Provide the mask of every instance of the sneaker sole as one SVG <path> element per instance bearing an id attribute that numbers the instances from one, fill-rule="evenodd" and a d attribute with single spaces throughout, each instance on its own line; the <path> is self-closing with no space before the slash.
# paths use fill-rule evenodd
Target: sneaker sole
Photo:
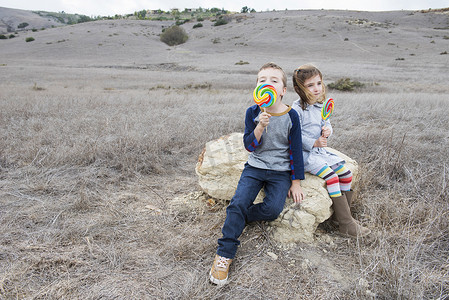
<path id="1" fill-rule="evenodd" d="M 216 279 L 214 276 L 213 278 L 212 274 L 210 270 L 209 275 L 210 277 L 209 278 L 211 282 L 217 285 L 223 285 L 227 283 L 227 278 L 228 280 L 227 276 L 226 278 L 222 280 Z"/>

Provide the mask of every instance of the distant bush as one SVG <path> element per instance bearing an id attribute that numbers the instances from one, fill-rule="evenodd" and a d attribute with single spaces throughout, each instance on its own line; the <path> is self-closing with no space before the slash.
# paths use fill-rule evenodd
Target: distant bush
<path id="1" fill-rule="evenodd" d="M 20 29 L 24 28 L 28 26 L 29 26 L 29 24 L 25 22 L 18 25 L 19 30 Z"/>
<path id="2" fill-rule="evenodd" d="M 188 39 L 188 35 L 187 34 L 183 28 L 175 25 L 171 27 L 164 30 L 160 37 L 160 40 L 170 46 L 178 45 L 181 44 L 185 43 Z"/>
<path id="3" fill-rule="evenodd" d="M 190 21 L 190 19 L 179 19 L 177 20 L 176 21 L 176 25 L 179 26 L 184 24 Z"/>
<path id="4" fill-rule="evenodd" d="M 214 26 L 219 26 L 223 25 L 228 24 L 228 21 L 225 19 L 221 17 L 214 23 Z"/>
<path id="5" fill-rule="evenodd" d="M 1 34 L 0 37 L 0 39 L 7 39 L 7 37 L 5 35 Z"/>
<path id="6" fill-rule="evenodd" d="M 242 65 L 249 64 L 249 62 L 244 61 L 240 60 L 240 61 L 235 63 L 235 65 Z"/>
<path id="7" fill-rule="evenodd" d="M 11 39 L 17 37 L 13 34 L 10 34 L 9 37 Z"/>
<path id="8" fill-rule="evenodd" d="M 200 22 L 204 21 L 204 18 L 202 17 L 197 17 L 197 21 Z"/>
<path id="9" fill-rule="evenodd" d="M 34 85 L 32 89 L 36 91 L 41 91 L 45 90 L 45 88 L 37 86 L 37 83 L 34 83 Z"/>
<path id="10" fill-rule="evenodd" d="M 203 27 L 203 24 L 202 23 L 198 23 L 194 25 L 193 28 L 196 28 Z"/>
<path id="11" fill-rule="evenodd" d="M 155 18 L 150 19 L 153 20 L 161 21 L 168 20 L 169 20 L 169 18 L 164 16 L 159 16 Z"/>
<path id="12" fill-rule="evenodd" d="M 26 40 L 26 42 L 31 42 L 35 40 L 33 37 L 27 37 Z"/>
<path id="13" fill-rule="evenodd" d="M 328 84 L 328 86 L 329 88 L 338 90 L 343 91 L 352 91 L 356 88 L 359 88 L 364 87 L 364 84 L 358 81 L 351 81 L 350 78 L 342 78 L 333 83 Z"/>
<path id="14" fill-rule="evenodd" d="M 207 83 L 201 84 L 194 84 L 196 85 L 189 84 L 185 85 L 184 88 L 185 89 L 191 90 L 192 88 L 195 89 L 208 89 L 210 90 L 212 86 L 212 85 L 213 84 L 205 82 Z"/>

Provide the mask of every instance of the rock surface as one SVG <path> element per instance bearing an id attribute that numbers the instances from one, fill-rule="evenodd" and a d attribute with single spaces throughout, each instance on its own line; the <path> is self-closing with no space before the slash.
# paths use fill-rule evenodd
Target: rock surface
<path id="1" fill-rule="evenodd" d="M 199 184 L 205 193 L 214 198 L 222 200 L 230 200 L 233 196 L 249 153 L 243 146 L 243 133 L 233 133 L 215 140 L 208 142 L 200 156 L 196 168 L 196 172 L 199 177 Z M 332 212 L 331 206 L 332 202 L 327 192 L 324 180 L 316 176 L 306 173 L 305 178 L 301 183 L 305 197 L 303 201 L 299 206 L 293 203 L 292 199 L 287 199 L 284 209 L 276 220 L 269 223 L 273 228 L 273 233 L 274 239 L 282 243 L 291 243 L 300 241 L 305 242 L 312 242 L 314 239 L 314 234 L 318 225 L 323 222 L 331 216 Z M 346 165 L 353 173 L 353 182 L 356 183 L 358 172 L 358 165 L 354 160 L 343 154 L 331 148 L 326 148 L 330 151 L 335 153 L 341 157 L 346 161 Z M 262 201 L 263 197 L 263 190 L 255 201 Z"/>

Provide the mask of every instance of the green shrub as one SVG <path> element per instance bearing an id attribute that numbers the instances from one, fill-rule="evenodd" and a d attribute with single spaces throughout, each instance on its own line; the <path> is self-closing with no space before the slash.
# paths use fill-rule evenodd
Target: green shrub
<path id="1" fill-rule="evenodd" d="M 356 88 L 359 88 L 364 87 L 364 84 L 358 81 L 351 81 L 350 78 L 341 78 L 335 82 L 328 85 L 329 88 L 338 90 L 343 91 L 352 91 Z"/>
<path id="2" fill-rule="evenodd" d="M 7 39 L 7 37 L 5 35 L 1 34 L 0 37 L 0 39 Z"/>
<path id="3" fill-rule="evenodd" d="M 25 22 L 24 22 L 18 25 L 19 30 L 20 29 L 24 28 L 28 26 L 29 26 L 29 24 Z"/>
<path id="4" fill-rule="evenodd" d="M 202 23 L 198 23 L 194 25 L 193 28 L 196 28 L 203 27 L 203 24 Z"/>
<path id="5" fill-rule="evenodd" d="M 223 25 L 228 24 L 228 21 L 225 19 L 220 17 L 214 24 L 214 26 L 219 26 Z"/>
<path id="6" fill-rule="evenodd" d="M 159 16 L 155 18 L 152 18 L 152 20 L 162 21 L 167 20 L 168 20 L 170 19 L 164 16 Z"/>
<path id="7" fill-rule="evenodd" d="M 197 17 L 197 21 L 200 22 L 204 21 L 204 18 L 202 17 Z"/>
<path id="8" fill-rule="evenodd" d="M 190 19 L 180 19 L 176 20 L 176 25 L 177 25 L 179 26 L 184 24 L 190 21 Z"/>
<path id="9" fill-rule="evenodd" d="M 31 42 L 35 40 L 33 37 L 27 37 L 26 40 L 26 42 Z"/>
<path id="10" fill-rule="evenodd" d="M 188 36 L 183 28 L 175 25 L 171 27 L 164 30 L 160 37 L 160 40 L 170 46 L 178 45 L 184 43 L 188 40 Z"/>

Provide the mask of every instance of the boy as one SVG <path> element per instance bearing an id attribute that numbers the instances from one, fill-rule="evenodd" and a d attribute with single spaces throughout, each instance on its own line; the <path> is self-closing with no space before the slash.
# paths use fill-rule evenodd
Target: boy
<path id="1" fill-rule="evenodd" d="M 285 73 L 282 68 L 273 63 L 267 63 L 260 68 L 257 79 L 257 84 L 271 84 L 276 90 L 279 100 L 262 112 L 258 105 L 251 106 L 246 110 L 244 141 L 245 148 L 251 153 L 243 171 L 234 196 L 226 210 L 227 214 L 222 230 L 223 237 L 218 240 L 218 247 L 214 262 L 209 274 L 211 282 L 220 285 L 227 283 L 229 267 L 240 243 L 238 239 L 247 223 L 264 220 L 268 221 L 276 219 L 283 209 L 287 195 L 293 198 L 295 203 L 301 202 L 304 197 L 300 183 L 304 176 L 301 133 L 301 129 L 297 112 L 282 102 L 282 98 L 285 94 L 287 89 L 287 81 Z M 253 204 L 256 197 L 263 186 L 266 196 L 262 203 Z"/>

